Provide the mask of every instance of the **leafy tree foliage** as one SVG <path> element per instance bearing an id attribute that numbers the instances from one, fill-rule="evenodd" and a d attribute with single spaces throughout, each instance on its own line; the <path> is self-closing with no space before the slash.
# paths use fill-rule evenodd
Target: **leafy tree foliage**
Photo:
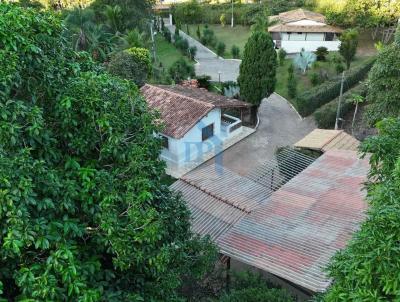
<path id="1" fill-rule="evenodd" d="M 222 294 L 219 299 L 215 300 L 215 302 L 275 302 L 293 302 L 294 300 L 286 291 L 275 287 L 271 284 L 268 283 L 259 275 L 247 272 L 242 274 L 236 274 L 233 279 L 230 292 Z"/>
<path id="2" fill-rule="evenodd" d="M 143 86 L 151 72 L 151 64 L 150 53 L 147 49 L 141 48 L 129 48 L 129 49 L 116 53 L 112 58 L 108 65 L 108 69 L 111 74 L 118 76 L 124 79 L 130 80 L 139 86 Z"/>
<path id="3" fill-rule="evenodd" d="M 181 82 L 181 81 L 195 76 L 194 67 L 188 63 L 185 59 L 181 58 L 175 62 L 169 69 L 168 72 L 171 78 L 177 83 Z"/>
<path id="4" fill-rule="evenodd" d="M 318 47 L 315 52 L 318 61 L 326 61 L 326 57 L 327 57 L 329 53 L 327 48 L 322 46 L 320 47 Z"/>
<path id="5" fill-rule="evenodd" d="M 218 56 L 223 56 L 225 52 L 226 47 L 225 43 L 221 42 L 218 42 L 217 47 L 216 45 L 217 50 L 216 48 Z"/>
<path id="6" fill-rule="evenodd" d="M 345 31 L 341 34 L 340 39 L 341 43 L 339 48 L 339 52 L 345 61 L 348 70 L 350 67 L 351 62 L 354 58 L 357 50 L 358 42 L 358 31 L 354 29 L 350 29 Z"/>
<path id="7" fill-rule="evenodd" d="M 154 122 L 155 114 L 149 111 L 135 84 L 110 76 L 98 67 L 83 53 L 77 54 L 69 48 L 62 35 L 64 29 L 59 19 L 51 14 L 2 3 L 0 7 L 0 79 L 0 137 L 2 141 L 0 154 L 0 296 L 10 301 L 179 301 L 177 290 L 185 274 L 202 275 L 206 263 L 213 255 L 214 249 L 202 249 L 207 241 L 194 239 L 189 230 L 189 214 L 182 199 L 160 183 L 165 168 L 158 156 L 162 144 L 153 134 L 159 130 Z"/>
<path id="8" fill-rule="evenodd" d="M 400 285 L 399 281 L 400 253 L 399 247 L 400 229 L 399 217 L 400 213 L 400 118 L 395 119 L 386 119 L 378 123 L 379 135 L 366 140 L 362 147 L 363 154 L 371 153 L 370 163 L 371 167 L 369 175 L 368 196 L 370 207 L 368 211 L 368 217 L 345 250 L 337 254 L 330 266 L 329 271 L 335 281 L 325 298 L 325 301 L 400 301 Z"/>
<path id="9" fill-rule="evenodd" d="M 288 69 L 288 77 L 287 84 L 288 94 L 290 98 L 294 99 L 297 95 L 297 79 L 294 72 L 294 68 L 293 64 L 291 64 Z"/>
<path id="10" fill-rule="evenodd" d="M 378 58 L 369 75 L 369 82 L 367 99 L 368 105 L 367 117 L 370 123 L 374 123 L 382 118 L 391 116 L 396 118 L 400 113 L 400 82 L 399 78 L 400 62 L 400 26 L 396 33 L 396 40 L 390 45 L 386 47 L 378 54 Z"/>
<path id="11" fill-rule="evenodd" d="M 245 100 L 254 104 L 259 105 L 264 97 L 268 97 L 275 89 L 276 79 L 277 57 L 276 52 L 274 48 L 274 44 L 270 35 L 262 31 L 255 31 L 250 37 L 245 46 L 245 48 L 242 62 L 240 66 L 240 74 L 238 80 L 240 88 L 241 97 Z"/>
<path id="12" fill-rule="evenodd" d="M 234 45 L 232 45 L 231 50 L 232 57 L 236 59 L 240 57 L 240 48 L 238 46 Z"/>

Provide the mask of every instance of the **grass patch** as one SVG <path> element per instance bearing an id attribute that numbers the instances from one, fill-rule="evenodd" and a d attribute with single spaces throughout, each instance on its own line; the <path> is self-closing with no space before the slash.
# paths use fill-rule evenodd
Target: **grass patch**
<path id="1" fill-rule="evenodd" d="M 218 42 L 223 42 L 226 46 L 226 50 L 223 58 L 232 58 L 231 51 L 232 46 L 235 45 L 239 47 L 241 56 L 243 54 L 244 48 L 247 41 L 251 34 L 250 27 L 246 26 L 238 25 L 232 28 L 230 25 L 225 25 L 224 27 L 218 24 L 212 24 L 207 26 L 214 31 L 214 32 Z M 201 34 L 203 34 L 204 24 L 196 25 L 198 24 L 192 24 L 188 26 L 189 32 L 188 34 L 186 25 L 182 25 L 181 30 L 198 40 L 198 38 L 196 34 L 197 28 L 199 25 Z M 209 46 L 207 46 L 215 52 L 217 51 Z"/>
<path id="2" fill-rule="evenodd" d="M 181 58 L 183 58 L 192 65 L 194 63 L 191 61 L 185 56 L 171 43 L 164 39 L 165 38 L 161 35 L 159 34 L 155 36 L 156 47 L 157 59 L 156 65 L 157 63 L 157 67 L 160 67 L 158 63 L 161 63 L 163 68 L 166 70 L 174 63 Z"/>
<path id="3" fill-rule="evenodd" d="M 310 88 L 314 87 L 310 80 L 310 75 L 313 73 L 321 74 L 322 72 L 327 74 L 328 80 L 333 78 L 337 76 L 335 68 L 336 64 L 332 62 L 332 58 L 335 54 L 332 52 L 328 55 L 327 61 L 317 61 L 311 69 L 307 70 L 304 75 L 300 70 L 295 69 L 295 75 L 298 81 L 297 90 L 298 95 Z M 275 91 L 279 94 L 289 100 L 297 109 L 295 100 L 291 99 L 288 95 L 287 85 L 288 77 L 288 69 L 290 65 L 294 61 L 291 59 L 286 59 L 283 66 L 279 65 L 277 71 L 277 80 L 276 87 Z M 361 65 L 370 58 L 366 56 L 357 56 L 351 64 L 351 68 L 357 67 Z"/>
<path id="4" fill-rule="evenodd" d="M 162 185 L 163 184 L 169 186 L 173 184 L 177 179 L 167 174 L 164 174 L 161 178 Z"/>

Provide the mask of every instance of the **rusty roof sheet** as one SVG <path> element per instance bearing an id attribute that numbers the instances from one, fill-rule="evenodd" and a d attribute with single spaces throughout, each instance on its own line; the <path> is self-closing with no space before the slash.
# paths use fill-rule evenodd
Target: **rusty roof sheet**
<path id="1" fill-rule="evenodd" d="M 247 107 L 251 106 L 247 103 L 211 93 L 202 89 L 190 87 L 176 86 L 154 85 L 145 84 L 141 89 L 141 92 L 145 98 L 150 108 L 154 109 L 159 111 L 165 127 L 162 132 L 166 135 L 175 138 L 180 139 L 191 129 L 205 116 L 212 110 L 216 108 L 224 108 Z"/>
<path id="2" fill-rule="evenodd" d="M 218 238 L 217 243 L 223 253 L 247 264 L 269 272 L 314 292 L 324 292 L 331 282 L 324 271 L 331 257 L 340 249 L 344 248 L 347 242 L 358 228 L 359 224 L 364 218 L 364 212 L 368 206 L 364 199 L 366 195 L 361 189 L 369 168 L 368 159 L 359 159 L 355 151 L 332 150 L 325 153 L 307 168 L 271 195 L 268 201 L 246 215 L 225 233 Z"/>
<path id="3" fill-rule="evenodd" d="M 231 228 L 238 220 L 246 215 L 266 201 L 271 192 L 268 188 L 257 183 L 245 177 L 243 177 L 233 172 L 228 169 L 216 164 L 203 167 L 195 170 L 187 174 L 175 183 L 171 185 L 171 189 L 181 192 L 191 212 L 192 224 L 192 230 L 201 235 L 210 235 L 215 240 Z"/>
<path id="4" fill-rule="evenodd" d="M 301 9 L 290 10 L 292 11 L 283 12 L 279 14 L 279 20 L 284 23 L 300 21 L 301 20 L 310 20 L 322 23 L 326 22 L 325 16 L 319 13 L 314 12 L 306 10 L 299 8 Z"/>
<path id="5" fill-rule="evenodd" d="M 295 148 L 299 148 L 310 149 L 324 152 L 337 149 L 342 150 L 348 150 L 357 151 L 359 146 L 360 142 L 352 136 L 341 130 L 315 129 L 295 144 L 294 145 Z"/>

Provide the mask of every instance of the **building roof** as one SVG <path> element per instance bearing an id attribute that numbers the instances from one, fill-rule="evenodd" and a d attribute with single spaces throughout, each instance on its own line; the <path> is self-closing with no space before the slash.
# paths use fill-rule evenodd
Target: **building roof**
<path id="1" fill-rule="evenodd" d="M 297 10 L 293 10 L 285 12 L 280 13 L 278 18 L 282 23 L 286 23 L 299 21 L 304 20 L 310 20 L 322 23 L 326 22 L 325 16 L 319 13 L 314 12 L 302 9 L 295 9 Z"/>
<path id="2" fill-rule="evenodd" d="M 201 235 L 210 235 L 213 240 L 217 240 L 221 235 L 225 233 L 239 220 L 266 201 L 268 200 L 264 197 L 271 195 L 271 190 L 245 177 L 240 176 L 226 168 L 219 165 L 210 165 L 205 167 L 192 171 L 170 186 L 173 190 L 181 192 L 188 205 L 191 212 L 192 226 L 192 231 Z"/>
<path id="3" fill-rule="evenodd" d="M 314 292 L 324 292 L 331 282 L 324 271 L 331 257 L 340 249 L 344 248 L 347 242 L 358 228 L 359 224 L 363 219 L 367 204 L 364 200 L 365 194 L 361 189 L 369 168 L 367 159 L 359 159 L 355 151 L 332 150 L 325 153 L 303 171 L 273 193 L 269 199 L 256 209 L 247 214 L 225 233 L 218 238 L 217 243 L 222 253 L 247 264 L 269 272 Z"/>
<path id="4" fill-rule="evenodd" d="M 357 151 L 359 146 L 360 142 L 352 136 L 341 130 L 315 129 L 302 139 L 293 145 L 294 147 L 299 148 L 315 150 L 323 152 L 336 149 Z"/>
<path id="5" fill-rule="evenodd" d="M 298 25 L 282 24 L 278 24 L 268 28 L 269 33 L 270 32 L 292 32 L 313 33 L 341 33 L 343 30 L 337 27 L 332 26 L 328 25 L 320 25 L 316 26 L 308 25 Z"/>
<path id="6" fill-rule="evenodd" d="M 216 108 L 247 108 L 251 106 L 250 104 L 240 101 L 211 93 L 204 89 L 198 88 L 180 86 L 152 85 L 146 84 L 141 88 L 141 92 L 144 96 L 150 108 L 158 110 L 161 114 L 161 118 L 165 126 L 163 134 L 177 139 L 181 138 L 205 116 L 212 110 Z"/>

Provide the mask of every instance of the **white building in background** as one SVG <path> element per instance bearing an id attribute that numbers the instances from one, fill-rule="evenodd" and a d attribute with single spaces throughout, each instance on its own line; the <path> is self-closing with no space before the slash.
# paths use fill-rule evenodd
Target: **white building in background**
<path id="1" fill-rule="evenodd" d="M 204 89 L 179 85 L 173 86 L 147 84 L 141 88 L 141 92 L 145 98 L 150 108 L 159 111 L 164 128 L 160 135 L 163 139 L 163 149 L 160 157 L 167 162 L 167 173 L 174 177 L 179 177 L 202 163 L 218 154 L 231 145 L 255 131 L 247 127 L 242 126 L 242 116 L 248 112 L 252 106 L 248 103 L 211 93 Z M 224 113 L 226 110 L 239 112 L 240 118 Z"/>
<path id="2" fill-rule="evenodd" d="M 299 53 L 303 48 L 307 51 L 314 51 L 321 46 L 325 47 L 330 51 L 338 51 L 340 44 L 338 37 L 342 31 L 341 29 L 327 24 L 325 17 L 321 14 L 302 9 L 298 9 L 279 14 L 278 16 L 273 16 L 272 20 L 279 22 L 267 29 L 271 34 L 277 49 L 282 48 L 288 53 Z"/>

